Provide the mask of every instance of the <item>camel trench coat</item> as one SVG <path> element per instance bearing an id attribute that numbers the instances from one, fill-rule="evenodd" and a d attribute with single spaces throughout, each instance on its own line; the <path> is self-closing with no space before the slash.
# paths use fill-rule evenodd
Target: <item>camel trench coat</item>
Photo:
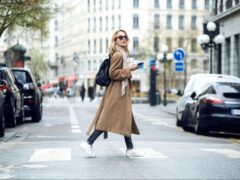
<path id="1" fill-rule="evenodd" d="M 140 134 L 134 119 L 132 111 L 131 92 L 131 82 L 130 80 L 132 76 L 129 68 L 123 69 L 122 66 L 123 62 L 123 58 L 122 54 L 117 50 L 113 55 L 110 61 L 109 75 L 111 79 L 111 83 L 109 85 L 106 89 L 98 110 L 87 133 L 89 135 L 93 128 L 106 132 L 111 132 L 126 136 L 130 136 L 132 134 Z M 124 80 L 129 78 L 129 82 L 126 91 L 125 95 L 121 96 L 121 88 L 122 80 Z"/>

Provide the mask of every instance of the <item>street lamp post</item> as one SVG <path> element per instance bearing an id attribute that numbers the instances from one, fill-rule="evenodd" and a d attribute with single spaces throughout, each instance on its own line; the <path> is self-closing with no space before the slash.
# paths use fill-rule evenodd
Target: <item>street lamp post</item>
<path id="1" fill-rule="evenodd" d="M 172 53 L 168 53 L 167 55 L 168 47 L 167 45 L 163 45 L 162 49 L 163 53 L 162 55 L 162 53 L 158 53 L 157 58 L 162 64 L 163 62 L 163 78 L 164 88 L 163 101 L 163 105 L 166 106 L 167 104 L 167 86 L 166 71 L 166 64 L 170 62 L 173 58 L 173 54 Z"/>
<path id="2" fill-rule="evenodd" d="M 197 38 L 198 43 L 200 44 L 203 49 L 207 49 L 210 48 L 210 72 L 211 74 L 213 70 L 212 65 L 213 67 L 212 59 L 213 47 L 216 51 L 217 49 L 217 45 L 219 45 L 223 43 L 224 42 L 224 38 L 223 35 L 219 34 L 219 29 L 217 29 L 217 25 L 213 22 L 209 22 L 206 26 L 205 34 L 201 35 Z"/>

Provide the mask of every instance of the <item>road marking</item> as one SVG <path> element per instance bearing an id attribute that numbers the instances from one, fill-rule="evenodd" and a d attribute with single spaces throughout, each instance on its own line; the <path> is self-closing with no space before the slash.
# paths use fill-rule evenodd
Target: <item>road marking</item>
<path id="1" fill-rule="evenodd" d="M 81 133 L 81 131 L 79 127 L 79 123 L 75 113 L 72 106 L 69 106 L 68 108 L 70 116 L 71 127 L 72 129 L 72 133 Z"/>
<path id="2" fill-rule="evenodd" d="M 44 149 L 35 149 L 29 161 L 32 162 L 50 161 L 70 161 L 71 159 L 71 149 L 69 148 L 51 148 L 53 149 L 48 148 Z"/>
<path id="3" fill-rule="evenodd" d="M 139 149 L 140 148 L 136 149 L 137 152 L 143 156 L 137 157 L 132 157 L 130 158 L 139 159 L 151 159 L 168 158 L 168 157 L 157 151 L 151 148 L 143 148 Z M 125 155 L 126 151 L 126 150 L 122 148 L 120 149 Z"/>
<path id="4" fill-rule="evenodd" d="M 231 149 L 200 149 L 202 150 L 211 152 L 224 155 L 230 158 L 240 158 L 240 151 L 238 151 Z"/>
<path id="5" fill-rule="evenodd" d="M 156 125 L 161 125 L 171 128 L 176 128 L 176 126 L 171 125 L 165 122 L 155 121 L 153 122 L 151 122 L 151 124 Z"/>

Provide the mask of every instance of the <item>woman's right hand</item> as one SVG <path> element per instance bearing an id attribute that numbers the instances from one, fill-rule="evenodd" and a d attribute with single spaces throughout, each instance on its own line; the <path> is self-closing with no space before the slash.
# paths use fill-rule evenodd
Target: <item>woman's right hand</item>
<path id="1" fill-rule="evenodd" d="M 131 66 L 130 64 L 130 70 L 133 71 L 134 71 L 140 67 L 136 64 L 132 64 Z"/>

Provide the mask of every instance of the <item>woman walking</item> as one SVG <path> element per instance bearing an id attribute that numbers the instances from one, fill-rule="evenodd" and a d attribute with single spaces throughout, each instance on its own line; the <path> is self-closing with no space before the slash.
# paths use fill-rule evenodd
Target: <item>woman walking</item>
<path id="1" fill-rule="evenodd" d="M 107 138 L 107 132 L 117 133 L 124 136 L 125 141 L 126 145 L 126 156 L 132 157 L 133 156 L 140 156 L 134 148 L 131 137 L 131 134 L 140 134 L 134 119 L 132 111 L 131 94 L 131 71 L 138 69 L 138 65 L 133 64 L 131 65 L 128 58 L 129 54 L 128 49 L 129 38 L 125 30 L 118 30 L 113 34 L 110 48 L 109 49 L 109 54 L 111 63 L 109 70 L 109 75 L 111 79 L 111 83 L 106 89 L 99 108 L 91 125 L 87 133 L 89 135 L 94 128 L 94 130 L 85 142 L 80 145 L 83 151 L 90 157 L 96 157 L 96 155 L 93 151 L 92 146 L 95 140 L 104 132 L 104 138 Z"/>

